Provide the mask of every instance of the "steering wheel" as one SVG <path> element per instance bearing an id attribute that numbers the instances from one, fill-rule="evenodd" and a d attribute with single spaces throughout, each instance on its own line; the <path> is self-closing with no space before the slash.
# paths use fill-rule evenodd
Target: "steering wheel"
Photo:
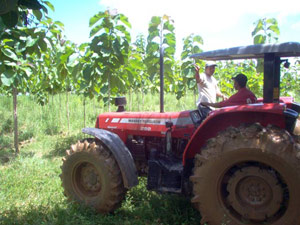
<path id="1" fill-rule="evenodd" d="M 208 116 L 209 112 L 213 111 L 212 110 L 210 107 L 201 105 L 200 103 L 198 106 L 198 110 L 200 115 L 203 121 L 207 116 Z"/>

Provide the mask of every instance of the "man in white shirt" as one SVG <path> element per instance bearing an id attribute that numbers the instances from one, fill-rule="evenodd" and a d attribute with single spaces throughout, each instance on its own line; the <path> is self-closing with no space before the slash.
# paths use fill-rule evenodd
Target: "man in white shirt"
<path id="1" fill-rule="evenodd" d="M 228 99 L 227 98 L 226 96 L 222 94 L 217 84 L 217 81 L 213 76 L 215 69 L 216 64 L 212 62 L 207 62 L 205 66 L 205 72 L 199 75 L 199 67 L 195 66 L 196 74 L 195 72 L 195 77 L 197 84 L 199 95 L 198 102 L 197 100 L 197 105 L 198 107 L 201 102 L 207 102 L 212 103 L 216 102 L 216 97 L 220 97 L 224 100 Z"/>

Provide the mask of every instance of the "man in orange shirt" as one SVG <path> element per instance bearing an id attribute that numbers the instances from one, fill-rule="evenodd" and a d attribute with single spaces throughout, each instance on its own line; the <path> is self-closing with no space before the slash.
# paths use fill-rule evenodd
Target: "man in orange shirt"
<path id="1" fill-rule="evenodd" d="M 241 73 L 231 79 L 235 80 L 234 81 L 234 88 L 238 91 L 228 99 L 217 103 L 201 102 L 201 105 L 214 107 L 217 108 L 229 106 L 247 104 L 256 103 L 257 99 L 253 92 L 246 88 L 247 81 L 247 77 L 243 74 L 242 75 Z"/>

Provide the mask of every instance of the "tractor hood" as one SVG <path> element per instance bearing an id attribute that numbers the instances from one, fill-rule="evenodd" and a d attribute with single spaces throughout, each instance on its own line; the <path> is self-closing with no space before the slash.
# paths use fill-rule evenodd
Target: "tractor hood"
<path id="1" fill-rule="evenodd" d="M 165 124 L 172 124 L 171 128 L 172 130 L 172 137 L 176 138 L 180 138 L 189 139 L 195 130 L 195 126 L 192 121 L 190 115 L 190 111 L 183 111 L 181 112 L 168 112 L 164 113 L 152 112 L 113 112 L 100 114 L 97 119 L 95 127 L 98 128 L 108 130 L 119 135 L 121 139 L 125 140 L 128 135 L 136 135 L 149 136 L 164 137 L 169 128 Z"/>

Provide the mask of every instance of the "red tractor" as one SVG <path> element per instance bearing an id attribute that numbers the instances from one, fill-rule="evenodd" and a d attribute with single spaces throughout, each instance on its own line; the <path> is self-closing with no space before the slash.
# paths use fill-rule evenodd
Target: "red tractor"
<path id="1" fill-rule="evenodd" d="M 291 98 L 280 98 L 280 75 L 281 63 L 288 64 L 286 57 L 300 57 L 300 43 L 289 42 L 280 44 L 255 45 L 211 51 L 193 55 L 190 57 L 205 60 L 226 60 L 260 58 L 264 59 L 264 77 L 263 98 L 260 103 L 228 107 L 206 113 L 200 109 L 178 112 L 124 112 L 124 98 L 117 99 L 119 112 L 105 113 L 98 116 L 95 128 L 84 128 L 82 132 L 94 136 L 71 146 L 63 160 L 61 179 L 65 194 L 68 198 L 95 208 L 100 213 L 113 212 L 121 203 L 127 190 L 138 184 L 138 175 L 147 176 L 147 189 L 156 191 L 181 194 L 191 198 L 191 201 L 200 212 L 202 216 L 201 224 L 219 225 L 223 224 L 234 225 L 244 224 L 293 225 L 300 224 L 300 140 L 299 136 L 300 122 L 299 118 L 300 104 L 293 102 Z"/>

